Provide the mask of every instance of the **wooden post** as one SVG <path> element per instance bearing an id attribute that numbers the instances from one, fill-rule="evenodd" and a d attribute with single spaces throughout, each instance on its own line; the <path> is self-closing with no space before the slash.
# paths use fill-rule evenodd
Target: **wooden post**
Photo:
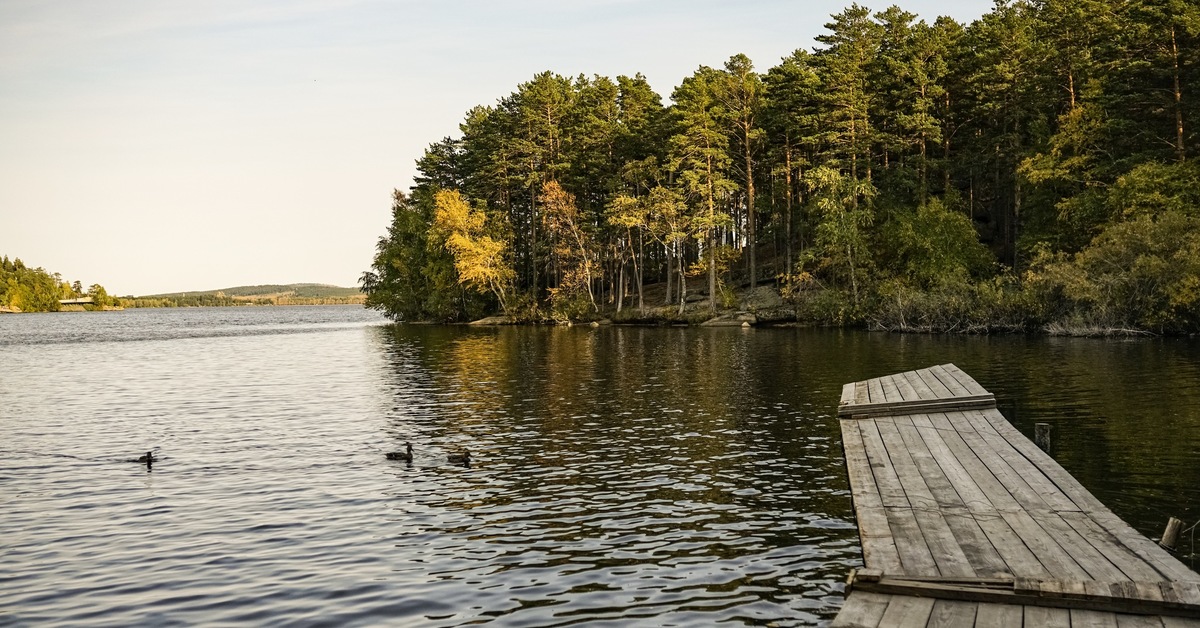
<path id="1" fill-rule="evenodd" d="M 1159 544 L 1163 547 L 1169 550 L 1175 550 L 1181 530 L 1183 526 L 1183 522 L 1179 519 L 1174 517 L 1170 517 Z"/>
<path id="2" fill-rule="evenodd" d="M 1035 423 L 1035 442 L 1039 447 L 1048 452 L 1050 448 L 1050 437 L 1051 425 L 1048 423 Z"/>

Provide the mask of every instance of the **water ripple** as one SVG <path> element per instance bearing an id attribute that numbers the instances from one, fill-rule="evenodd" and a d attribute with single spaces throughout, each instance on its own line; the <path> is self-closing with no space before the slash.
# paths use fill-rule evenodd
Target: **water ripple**
<path id="1" fill-rule="evenodd" d="M 0 540 L 0 625 L 255 625 L 558 626 L 813 625 L 828 619 L 840 608 L 843 576 L 860 558 L 836 423 L 829 410 L 843 381 L 952 359 L 996 386 L 1020 428 L 1046 411 L 1039 400 L 1060 395 L 1061 437 L 1089 443 L 1088 457 L 1064 446 L 1057 454 L 1082 480 L 1094 481 L 1116 508 L 1154 514 L 1154 496 L 1168 492 L 1191 504 L 1194 493 L 1163 478 L 1193 476 L 1196 441 L 1180 428 L 1169 446 L 1139 443 L 1146 431 L 1123 427 L 1108 392 L 1081 372 L 1059 371 L 1076 380 L 1076 397 L 1021 381 L 1020 370 L 991 369 L 979 346 L 929 340 L 880 345 L 877 335 L 729 330 L 392 328 L 356 309 L 264 309 L 225 311 L 193 311 L 136 313 L 133 319 L 84 315 L 3 318 L 4 361 L 0 365 Z M 1091 460 L 1126 469 L 1116 448 L 1158 447 L 1164 466 L 1089 473 Z M 1196 365 L 1166 351 L 1180 380 L 1181 404 L 1200 398 Z M 1156 410 L 1176 426 L 1200 424 L 1185 404 Z M 416 447 L 411 464 L 383 458 L 407 441 Z M 447 454 L 467 450 L 474 456 L 470 467 L 447 463 Z M 157 456 L 153 467 L 125 461 L 149 449 Z M 1071 344 L 1082 355 L 1074 364 L 1097 364 L 1096 356 Z M 1122 390 L 1140 403 L 1157 394 Z M 1141 360 L 1140 345 L 1121 346 Z M 1005 348 L 1012 360 L 1027 348 Z"/>

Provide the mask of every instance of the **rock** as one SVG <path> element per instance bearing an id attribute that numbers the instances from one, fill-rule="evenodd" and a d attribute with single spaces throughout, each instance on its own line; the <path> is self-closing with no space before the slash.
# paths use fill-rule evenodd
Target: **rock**
<path id="1" fill-rule="evenodd" d="M 470 325 L 482 326 L 497 325 L 511 325 L 515 322 L 509 317 L 503 316 L 491 316 L 471 322 Z"/>
<path id="2" fill-rule="evenodd" d="M 782 305 L 782 299 L 776 290 L 767 286 L 760 286 L 752 292 L 748 291 L 742 296 L 741 301 L 742 306 L 756 311 L 777 308 Z"/>
<path id="3" fill-rule="evenodd" d="M 738 314 L 722 314 L 701 323 L 700 326 L 715 327 L 739 327 L 748 322 L 744 317 Z"/>
<path id="4" fill-rule="evenodd" d="M 748 312 L 737 312 L 734 317 L 737 321 L 751 325 L 754 325 L 758 323 L 758 318 L 756 314 Z"/>
<path id="5" fill-rule="evenodd" d="M 757 311 L 758 324 L 787 323 L 795 322 L 796 318 L 796 314 L 794 309 L 781 307 Z"/>

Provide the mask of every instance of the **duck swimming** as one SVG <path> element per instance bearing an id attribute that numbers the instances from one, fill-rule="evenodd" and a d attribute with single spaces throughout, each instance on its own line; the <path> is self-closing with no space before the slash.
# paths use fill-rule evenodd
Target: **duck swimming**
<path id="1" fill-rule="evenodd" d="M 127 462 L 132 462 L 143 463 L 147 465 L 147 467 L 151 467 L 155 459 L 154 458 L 152 451 L 147 451 L 145 454 L 135 459 L 128 459 Z"/>
<path id="2" fill-rule="evenodd" d="M 411 463 L 413 459 L 413 449 L 410 442 L 405 442 L 406 452 L 386 452 L 385 457 L 390 460 L 397 460 Z"/>
<path id="3" fill-rule="evenodd" d="M 469 466 L 471 461 L 471 457 L 470 452 L 464 451 L 460 453 L 452 453 L 447 455 L 447 461 L 451 463 L 458 464 L 465 466 Z"/>

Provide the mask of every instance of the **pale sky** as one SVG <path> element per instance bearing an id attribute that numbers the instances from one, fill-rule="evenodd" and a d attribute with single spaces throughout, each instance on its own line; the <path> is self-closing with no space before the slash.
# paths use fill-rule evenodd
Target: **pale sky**
<path id="1" fill-rule="evenodd" d="M 378 0 L 4 0 L 0 2 L 0 253 L 121 295 L 205 290 L 252 284 L 310 282 L 356 286 L 390 220 L 390 191 L 411 186 L 415 161 L 430 143 L 457 132 L 468 108 L 494 103 L 545 69 L 569 76 L 644 73 L 666 103 L 673 88 L 700 65 L 719 66 L 734 53 L 746 53 L 763 72 L 797 48 L 811 49 L 829 17 L 849 5 L 848 0 L 448 0 L 432 1 Z M 928 21 L 945 14 L 967 24 L 992 8 L 992 0 L 909 0 L 898 5 Z M 863 3 L 877 11 L 889 5 Z"/>

